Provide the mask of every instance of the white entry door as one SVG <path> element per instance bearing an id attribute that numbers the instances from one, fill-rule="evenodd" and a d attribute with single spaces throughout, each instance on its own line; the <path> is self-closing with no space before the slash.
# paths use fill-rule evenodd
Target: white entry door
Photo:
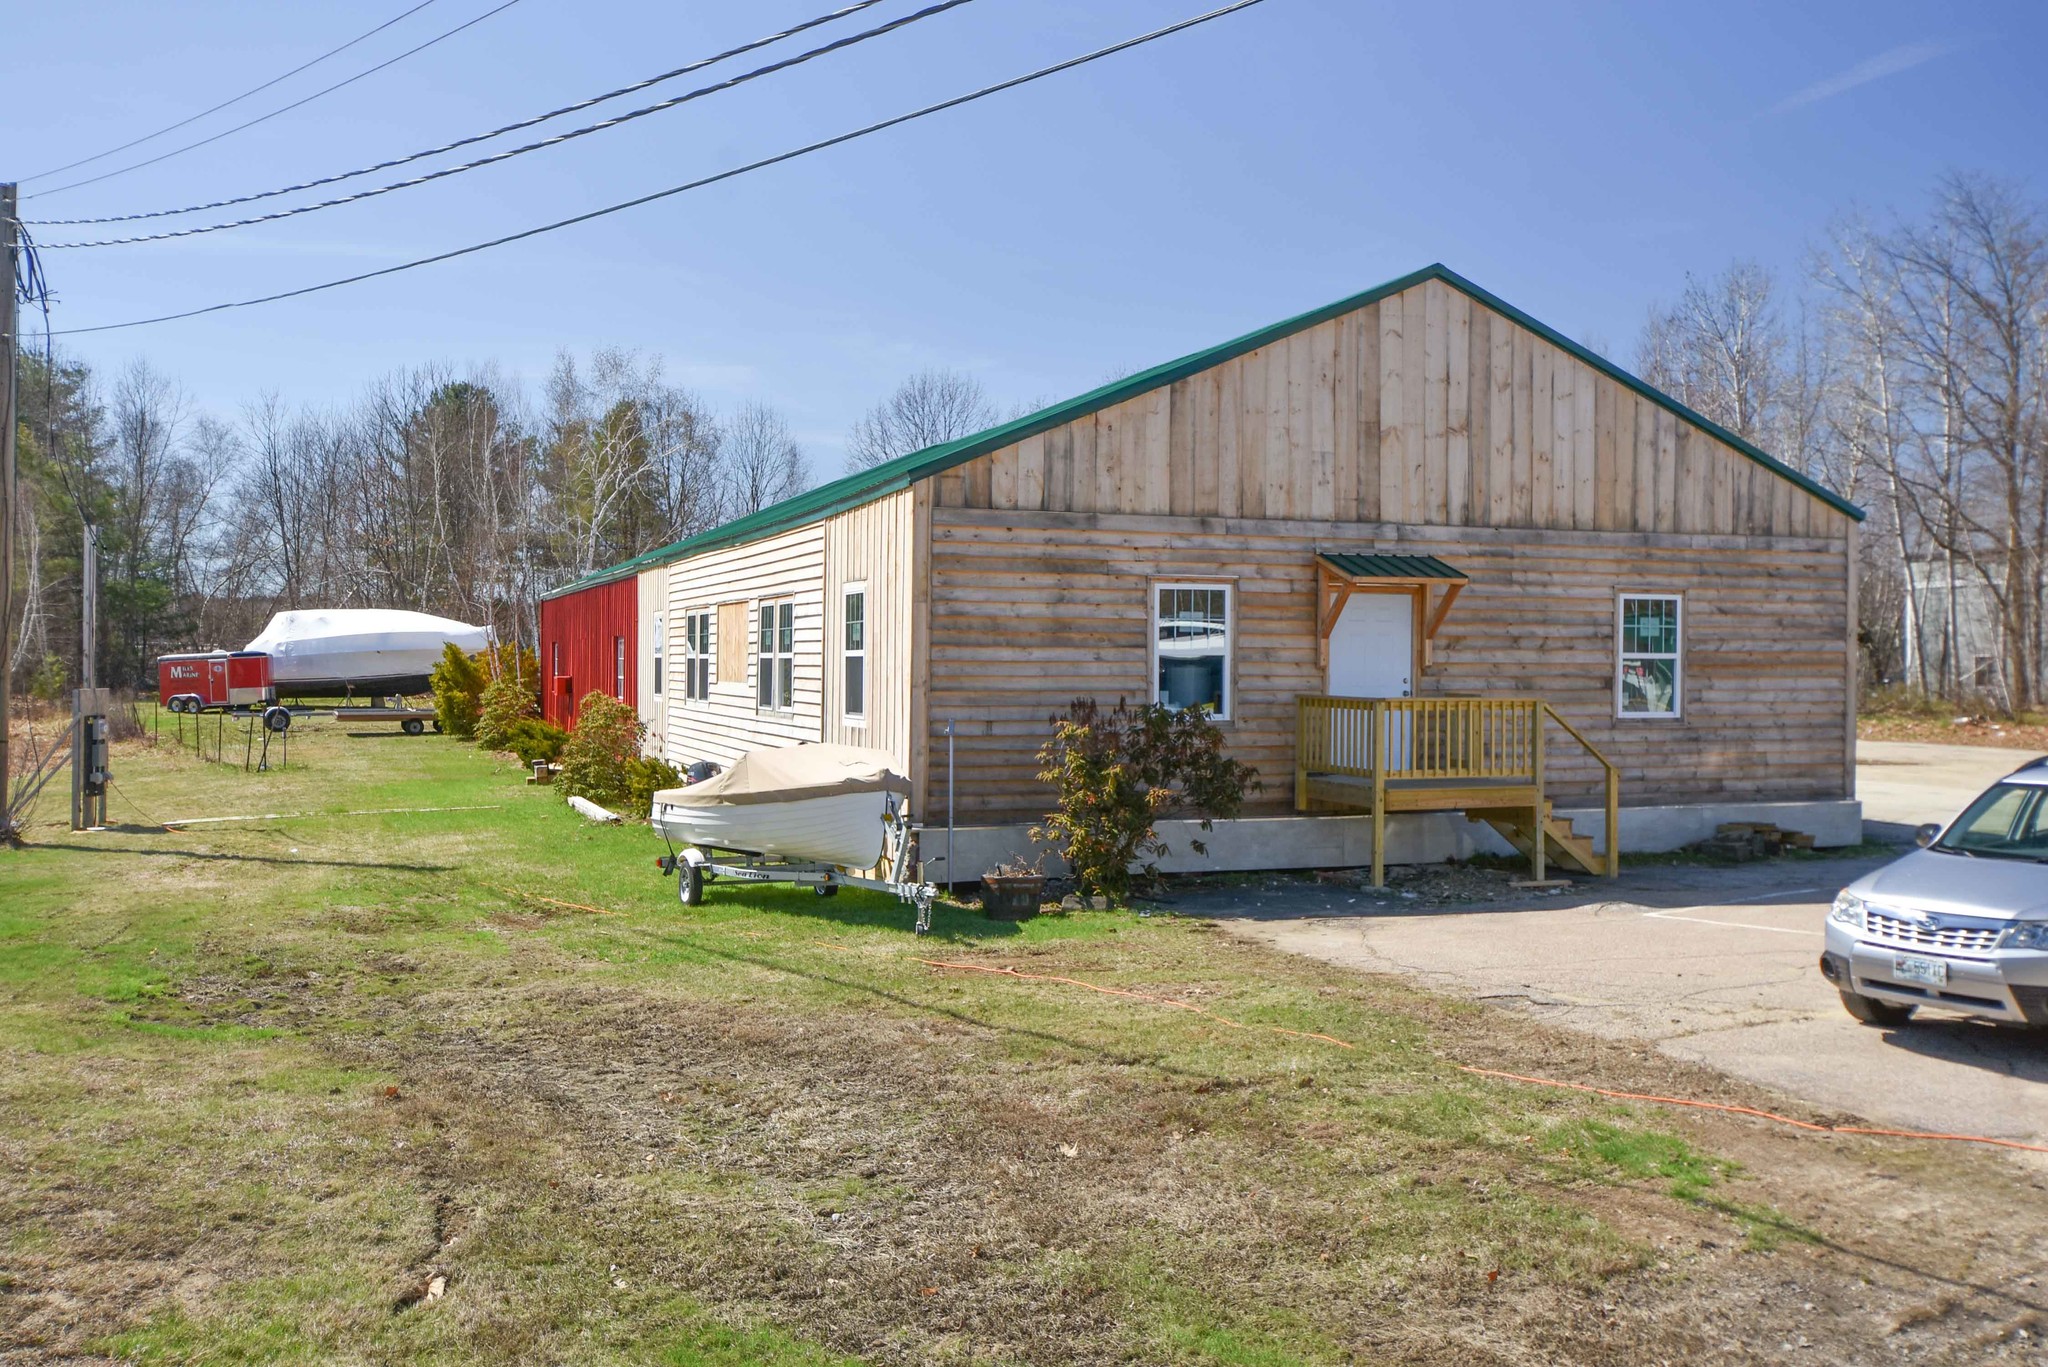
<path id="1" fill-rule="evenodd" d="M 1414 609 L 1412 596 L 1406 593 L 1354 592 L 1348 597 L 1329 638 L 1327 692 L 1335 697 L 1402 698 L 1413 696 Z"/>

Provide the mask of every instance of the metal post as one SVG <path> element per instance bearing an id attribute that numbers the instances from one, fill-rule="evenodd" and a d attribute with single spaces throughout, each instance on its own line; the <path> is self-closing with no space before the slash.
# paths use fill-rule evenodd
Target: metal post
<path id="1" fill-rule="evenodd" d="M 947 816 L 947 837 L 945 861 L 945 882 L 950 893 L 955 881 L 953 874 L 954 835 L 954 746 L 955 724 L 950 718 L 946 724 L 946 735 L 948 743 L 947 773 L 948 777 Z"/>
<path id="2" fill-rule="evenodd" d="M 10 743 L 11 695 L 8 665 L 11 657 L 14 536 L 16 513 L 16 431 L 18 425 L 16 371 L 18 316 L 16 297 L 18 238 L 16 185 L 0 183 L 0 843 L 15 838 Z"/>

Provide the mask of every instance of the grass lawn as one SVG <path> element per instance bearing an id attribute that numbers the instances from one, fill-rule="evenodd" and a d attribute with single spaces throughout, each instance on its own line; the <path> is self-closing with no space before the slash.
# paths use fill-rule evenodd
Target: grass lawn
<path id="1" fill-rule="evenodd" d="M 1993 1155 L 1876 1141 L 1806 1138 L 1732 1117 L 1637 1109 L 1460 1073 L 1459 1062 L 1751 1102 L 1768 1099 L 1648 1053 L 1239 944 L 1199 919 L 1078 912 L 1011 927 L 943 906 L 925 940 L 890 898 L 713 886 L 707 907 L 686 912 L 652 862 L 663 846 L 647 827 L 595 828 L 470 746 L 307 721 L 294 735 L 288 770 L 256 774 L 137 743 L 116 753 L 115 831 L 73 835 L 49 800 L 26 848 L 0 852 L 0 1361 L 169 1363 L 1517 1363 L 1741 1360 L 1810 1338 L 1806 1361 L 1978 1361 L 2041 1316 L 2005 1273 L 2042 1263 L 2039 1175 Z M 1050 982 L 937 967 L 926 959 L 1069 977 L 1199 1004 L 1214 1016 Z M 164 820 L 262 815 L 165 831 Z"/>

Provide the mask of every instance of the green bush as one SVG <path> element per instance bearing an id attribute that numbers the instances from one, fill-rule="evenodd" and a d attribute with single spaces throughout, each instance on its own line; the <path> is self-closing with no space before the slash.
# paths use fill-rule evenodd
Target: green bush
<path id="1" fill-rule="evenodd" d="M 651 815 L 653 793 L 681 785 L 681 774 L 676 768 L 658 757 L 642 756 L 628 763 L 628 803 L 633 815 L 644 818 Z"/>
<path id="2" fill-rule="evenodd" d="M 1156 858 L 1169 852 L 1154 823 L 1176 815 L 1195 815 L 1206 832 L 1214 819 L 1235 818 L 1246 793 L 1261 788 L 1255 769 L 1224 755 L 1222 731 L 1202 711 L 1147 704 L 1133 708 L 1122 702 L 1106 712 L 1093 699 L 1079 699 L 1060 717 L 1053 718 L 1054 734 L 1039 751 L 1040 779 L 1057 788 L 1057 805 L 1031 837 L 1059 848 L 1081 895 L 1103 895 L 1120 904 L 1128 900 L 1135 874 L 1157 878 Z M 1194 852 L 1207 853 L 1205 844 L 1198 839 L 1189 841 Z"/>
<path id="3" fill-rule="evenodd" d="M 68 690 L 69 680 L 68 669 L 64 660 L 54 653 L 46 653 L 43 659 L 28 680 L 28 691 L 31 696 L 44 702 L 57 702 L 63 700 Z"/>
<path id="4" fill-rule="evenodd" d="M 510 748 L 506 738 L 516 724 L 539 717 L 538 701 L 533 677 L 508 671 L 499 673 L 484 689 L 480 698 L 480 710 L 475 729 L 475 741 L 485 749 L 500 751 Z"/>
<path id="5" fill-rule="evenodd" d="M 630 787 L 629 766 L 640 757 L 644 727 L 635 708 L 594 690 L 579 702 L 577 722 L 562 753 L 560 782 L 566 796 L 581 796 L 601 804 L 621 803 L 628 798 Z"/>
<path id="6" fill-rule="evenodd" d="M 457 738 L 469 739 L 474 737 L 481 708 L 481 695 L 488 679 L 477 660 L 449 641 L 444 647 L 443 658 L 434 668 L 430 677 L 436 717 L 442 731 Z"/>
<path id="7" fill-rule="evenodd" d="M 518 756 L 524 766 L 530 768 L 536 760 L 544 760 L 551 763 L 560 757 L 569 738 L 569 732 L 544 720 L 530 718 L 514 723 L 506 732 L 504 747 Z"/>

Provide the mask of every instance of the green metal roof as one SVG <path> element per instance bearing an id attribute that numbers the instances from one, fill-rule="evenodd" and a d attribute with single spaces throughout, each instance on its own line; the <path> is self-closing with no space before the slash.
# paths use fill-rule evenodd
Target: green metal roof
<path id="1" fill-rule="evenodd" d="M 1512 320 L 1647 399 L 1663 407 L 1860 523 L 1867 516 L 1859 507 L 1676 400 L 1438 263 L 1207 349 L 1131 375 L 1011 421 L 846 476 L 707 531 L 600 570 L 542 596 L 552 598 L 704 552 L 808 524 L 886 496 L 996 450 L 1184 378 L 1430 280 L 1440 281 Z"/>
<path id="2" fill-rule="evenodd" d="M 1318 558 L 1345 576 L 1356 579 L 1433 579 L 1466 582 L 1469 576 L 1435 556 L 1423 555 L 1372 554 L 1319 552 Z"/>

